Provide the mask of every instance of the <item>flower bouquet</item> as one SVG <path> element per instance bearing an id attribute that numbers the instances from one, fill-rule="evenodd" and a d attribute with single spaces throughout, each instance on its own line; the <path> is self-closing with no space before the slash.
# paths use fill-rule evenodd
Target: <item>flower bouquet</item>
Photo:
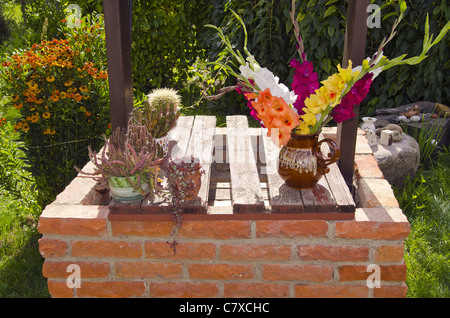
<path id="1" fill-rule="evenodd" d="M 291 137 L 291 132 L 299 135 L 314 134 L 318 132 L 328 123 L 332 120 L 340 123 L 354 117 L 353 106 L 360 104 L 369 92 L 372 82 L 381 72 L 398 65 L 414 65 L 419 63 L 427 57 L 426 53 L 443 38 L 450 28 L 450 21 L 443 29 L 435 40 L 429 35 L 428 16 L 426 21 L 424 42 L 422 53 L 418 56 L 406 59 L 406 54 L 390 60 L 383 53 L 383 49 L 392 39 L 396 33 L 396 29 L 403 17 L 407 7 L 405 0 L 399 0 L 400 8 L 400 14 L 394 24 L 390 36 L 381 43 L 377 52 L 372 56 L 363 61 L 361 66 L 353 68 L 352 61 L 348 61 L 348 65 L 345 69 L 337 65 L 337 72 L 320 82 L 312 62 L 308 61 L 298 24 L 295 17 L 295 0 L 293 0 L 290 14 L 297 43 L 297 48 L 300 58 L 291 60 L 290 64 L 295 70 L 291 89 L 279 82 L 279 78 L 266 68 L 260 66 L 247 48 L 247 33 L 245 25 L 239 15 L 230 9 L 243 28 L 245 37 L 243 49 L 246 55 L 245 59 L 240 51 L 234 49 L 228 37 L 224 35 L 222 29 L 213 25 L 205 25 L 216 30 L 225 46 L 225 51 L 229 57 L 236 59 L 238 67 L 234 67 L 222 62 L 223 56 L 217 61 L 211 63 L 219 66 L 237 79 L 237 86 L 224 88 L 217 97 L 234 90 L 243 94 L 247 100 L 251 115 L 260 122 L 262 127 L 268 128 L 268 136 L 272 136 L 274 129 L 278 129 L 279 133 L 271 138 L 280 147 L 287 144 Z"/>
<path id="2" fill-rule="evenodd" d="M 416 65 L 427 57 L 426 53 L 443 38 L 450 28 L 450 21 L 435 39 L 429 35 L 429 21 L 427 16 L 425 28 L 425 34 L 422 53 L 418 56 L 406 59 L 406 54 L 390 60 L 382 54 L 384 48 L 395 36 L 397 27 L 402 19 L 407 8 L 405 0 L 399 0 L 400 14 L 393 26 L 390 36 L 384 39 L 375 54 L 363 61 L 362 65 L 354 68 L 350 60 L 345 67 L 337 66 L 337 72 L 320 82 L 313 64 L 308 60 L 298 24 L 295 17 L 295 0 L 292 0 L 292 10 L 290 14 L 297 43 L 298 59 L 292 59 L 289 65 L 295 69 L 291 90 L 285 85 L 279 82 L 279 78 L 266 68 L 260 66 L 247 48 L 247 33 L 245 25 L 239 15 L 230 9 L 242 26 L 245 35 L 243 49 L 247 57 L 245 59 L 239 50 L 235 50 L 228 37 L 224 35 L 223 30 L 213 25 L 205 25 L 216 30 L 225 47 L 225 52 L 214 64 L 237 78 L 237 85 L 221 89 L 221 93 L 213 98 L 218 98 L 228 92 L 235 90 L 245 96 L 251 114 L 267 131 L 267 135 L 278 147 L 282 147 L 280 151 L 278 172 L 288 186 L 295 188 L 312 188 L 322 176 L 329 171 L 328 166 L 338 160 L 340 153 L 336 144 L 329 139 L 318 141 L 319 134 L 324 126 L 333 119 L 338 124 L 354 117 L 354 106 L 360 104 L 369 92 L 372 82 L 381 72 L 398 65 Z M 327 143 L 330 149 L 329 157 L 322 155 L 320 147 L 322 143 Z M 233 57 L 238 63 L 231 66 L 227 63 Z M 225 57 L 227 62 L 221 62 Z"/>

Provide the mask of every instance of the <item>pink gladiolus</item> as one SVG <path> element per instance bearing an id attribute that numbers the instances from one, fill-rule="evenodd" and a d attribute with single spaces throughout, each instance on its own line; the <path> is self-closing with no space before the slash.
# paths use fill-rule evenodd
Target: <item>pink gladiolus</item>
<path id="1" fill-rule="evenodd" d="M 343 98 L 340 104 L 333 109 L 332 117 L 338 124 L 354 117 L 353 107 L 361 103 L 367 95 L 370 89 L 372 82 L 372 74 L 368 73 L 363 78 L 356 82 L 347 94 Z"/>
<path id="2" fill-rule="evenodd" d="M 293 77 L 292 89 L 298 97 L 296 101 L 293 106 L 295 107 L 300 115 L 304 113 L 302 109 L 305 107 L 304 101 L 320 87 L 317 73 L 314 72 L 313 64 L 309 61 L 305 61 L 301 63 L 294 58 L 290 63 L 291 67 L 295 68 L 295 73 Z"/>

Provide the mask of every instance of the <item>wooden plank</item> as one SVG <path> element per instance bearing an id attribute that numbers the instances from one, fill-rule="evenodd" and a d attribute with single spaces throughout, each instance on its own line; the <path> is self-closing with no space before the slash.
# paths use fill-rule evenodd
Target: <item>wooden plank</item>
<path id="1" fill-rule="evenodd" d="M 190 139 L 186 153 L 187 156 L 193 156 L 195 160 L 199 160 L 205 173 L 202 176 L 202 181 L 200 190 L 198 195 L 206 204 L 208 201 L 208 197 L 211 172 L 211 167 L 213 155 L 213 149 L 216 121 L 216 116 L 196 116 L 194 122 Z"/>
<path id="2" fill-rule="evenodd" d="M 355 212 L 356 206 L 351 193 L 336 163 L 329 166 L 330 171 L 325 177 L 331 190 L 333 193 L 338 208 L 338 212 Z"/>
<path id="3" fill-rule="evenodd" d="M 264 211 L 264 202 L 261 190 L 259 177 L 250 137 L 248 131 L 248 124 L 246 116 L 227 116 L 227 148 L 230 165 L 230 174 L 233 211 L 236 213 L 246 213 Z"/>
<path id="4" fill-rule="evenodd" d="M 171 146 L 169 155 L 171 159 L 176 159 L 174 158 L 182 157 L 186 154 L 187 148 L 190 138 L 193 124 L 194 120 L 194 116 L 180 116 L 177 122 L 177 124 L 171 132 L 171 143 L 173 143 L 173 146 Z"/>
<path id="5" fill-rule="evenodd" d="M 324 176 L 329 187 L 333 194 L 334 198 L 336 202 L 338 212 L 353 212 L 356 210 L 356 206 L 352 196 L 344 178 L 337 164 L 335 163 L 329 166 L 330 172 Z M 325 154 L 329 152 L 329 146 L 323 142 L 321 150 Z M 320 139 L 323 139 L 323 135 L 321 133 Z"/>
<path id="6" fill-rule="evenodd" d="M 270 203 L 273 213 L 296 213 L 305 211 L 300 191 L 290 188 L 286 186 L 284 180 L 279 176 L 277 168 L 278 164 L 278 155 L 280 150 L 271 140 L 266 134 L 265 130 L 261 129 L 261 137 L 264 148 L 264 155 L 259 157 L 266 163 L 265 169 L 262 169 L 262 173 L 266 174 L 267 180 L 267 186 L 269 194 Z"/>

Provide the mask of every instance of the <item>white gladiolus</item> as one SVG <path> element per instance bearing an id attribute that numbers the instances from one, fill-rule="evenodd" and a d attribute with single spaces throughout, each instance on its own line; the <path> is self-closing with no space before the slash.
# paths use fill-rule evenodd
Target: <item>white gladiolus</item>
<path id="1" fill-rule="evenodd" d="M 254 71 L 250 68 L 248 63 L 245 65 L 241 65 L 239 68 L 242 76 L 246 78 L 253 79 L 258 87 L 263 91 L 268 88 L 269 88 L 272 95 L 283 98 L 287 104 L 293 105 L 297 99 L 297 95 L 289 90 L 288 87 L 283 84 L 279 83 L 279 78 L 266 68 L 259 68 L 258 71 Z"/>

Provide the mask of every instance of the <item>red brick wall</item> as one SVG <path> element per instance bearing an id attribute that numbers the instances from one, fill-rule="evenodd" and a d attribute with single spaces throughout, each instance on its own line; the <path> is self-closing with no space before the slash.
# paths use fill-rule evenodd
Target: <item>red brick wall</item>
<path id="1" fill-rule="evenodd" d="M 410 225 L 395 201 L 390 186 L 386 186 L 364 143 L 364 138 L 360 134 L 357 149 L 357 163 L 359 170 L 357 181 L 360 203 L 354 221 L 264 220 L 184 221 L 175 256 L 166 241 L 171 241 L 172 221 L 108 221 L 108 206 L 97 205 L 100 200 L 92 189 L 92 180 L 78 177 L 69 186 L 40 216 L 39 231 L 44 235 L 39 242 L 40 251 L 44 258 L 43 274 L 48 280 L 49 291 L 53 297 L 405 297 L 407 292 L 405 263 L 403 258 L 404 240 L 409 234 Z M 67 270 L 70 264 L 79 265 L 81 288 L 68 288 L 67 279 L 73 272 Z M 367 280 L 373 272 L 367 270 L 372 263 L 380 267 L 381 288 L 369 288 Z M 384 189 L 371 188 L 373 184 Z"/>

